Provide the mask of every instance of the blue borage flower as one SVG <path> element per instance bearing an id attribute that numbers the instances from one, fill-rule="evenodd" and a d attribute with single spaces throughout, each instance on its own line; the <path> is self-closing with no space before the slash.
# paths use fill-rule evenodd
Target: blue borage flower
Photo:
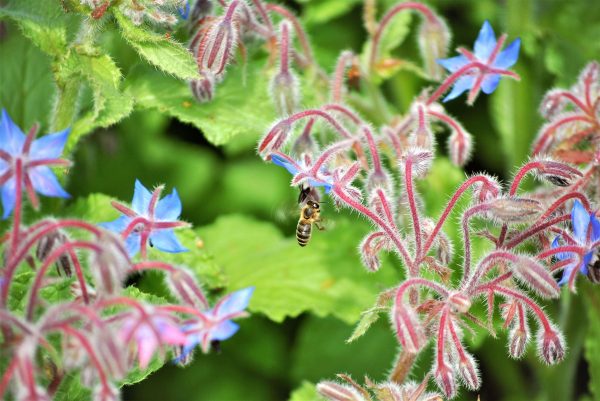
<path id="1" fill-rule="evenodd" d="M 3 108 L 0 120 L 0 182 L 3 212 L 2 218 L 6 219 L 15 207 L 17 191 L 17 162 L 21 163 L 21 188 L 25 190 L 35 208 L 40 205 L 35 192 L 45 196 L 66 198 L 70 196 L 60 185 L 57 178 L 48 166 L 69 165 L 68 161 L 59 158 L 62 152 L 69 134 L 70 129 L 46 135 L 39 139 L 34 139 L 37 133 L 37 127 L 32 128 L 26 136 L 17 125 L 12 121 L 7 112 Z"/>
<path id="2" fill-rule="evenodd" d="M 283 154 L 277 153 L 273 153 L 271 156 L 271 160 L 274 164 L 285 168 L 289 173 L 293 175 L 295 180 L 299 175 L 303 175 L 310 176 L 304 171 L 308 170 L 298 162 L 297 162 Z M 308 182 L 311 187 L 324 187 L 325 193 L 329 193 L 331 190 L 333 185 L 331 181 L 326 177 L 319 179 L 316 177 L 308 178 Z"/>
<path id="3" fill-rule="evenodd" d="M 493 30 L 489 22 L 485 21 L 474 44 L 474 53 L 462 48 L 458 49 L 460 56 L 444 59 L 437 59 L 438 63 L 450 72 L 453 73 L 470 64 L 474 65 L 460 77 L 456 81 L 451 92 L 444 98 L 444 102 L 451 100 L 459 96 L 466 91 L 470 89 L 469 102 L 473 101 L 480 89 L 486 94 L 490 94 L 495 90 L 499 83 L 501 75 L 509 75 L 515 77 L 515 74 L 507 70 L 515 64 L 518 58 L 521 40 L 517 38 L 502 51 L 499 51 L 505 40 L 505 34 L 497 41 Z"/>
<path id="4" fill-rule="evenodd" d="M 189 16 L 190 10 L 190 4 L 189 0 L 185 0 L 183 7 L 178 7 L 178 9 L 177 9 L 179 14 L 183 20 L 187 20 Z"/>
<path id="5" fill-rule="evenodd" d="M 571 220 L 573 232 L 573 239 L 577 243 L 569 245 L 579 245 L 589 250 L 584 256 L 583 261 L 579 266 L 572 264 L 568 266 L 564 269 L 562 277 L 558 284 L 562 286 L 568 282 L 573 269 L 578 268 L 581 274 L 588 275 L 588 265 L 592 259 L 595 249 L 590 249 L 592 244 L 600 239 L 600 223 L 596 218 L 594 213 L 588 213 L 579 200 L 575 200 L 571 214 Z M 564 252 L 555 255 L 560 260 L 566 260 L 572 257 L 571 253 Z M 556 248 L 560 246 L 560 241 L 561 237 L 557 235 L 552 244 L 552 248 Z"/>
<path id="6" fill-rule="evenodd" d="M 160 186 L 152 193 L 142 185 L 140 181 L 136 179 L 134 194 L 131 208 L 117 202 L 111 204 L 124 215 L 111 222 L 101 223 L 101 227 L 126 236 L 125 242 L 128 253 L 132 257 L 141 250 L 144 257 L 147 243 L 164 252 L 176 253 L 188 251 L 188 249 L 182 246 L 173 232 L 174 228 L 186 226 L 185 222 L 178 221 L 182 208 L 181 201 L 175 188 L 172 193 L 159 200 L 163 187 Z"/>
<path id="7" fill-rule="evenodd" d="M 248 306 L 249 302 L 255 287 L 249 287 L 229 294 L 223 298 L 211 309 L 202 313 L 203 319 L 184 325 L 182 330 L 187 336 L 187 341 L 182 350 L 180 355 L 175 359 L 175 362 L 180 362 L 185 359 L 196 346 L 200 345 L 204 353 L 209 351 L 211 342 L 227 340 L 239 330 L 239 326 L 231 320 L 248 316 L 245 310 Z"/>

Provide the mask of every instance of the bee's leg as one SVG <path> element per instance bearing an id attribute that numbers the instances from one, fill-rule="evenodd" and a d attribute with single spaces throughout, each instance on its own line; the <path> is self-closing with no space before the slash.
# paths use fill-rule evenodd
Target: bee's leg
<path id="1" fill-rule="evenodd" d="M 321 224 L 321 220 L 317 220 L 314 222 L 316 227 L 321 231 L 325 230 L 325 226 L 324 228 Z"/>

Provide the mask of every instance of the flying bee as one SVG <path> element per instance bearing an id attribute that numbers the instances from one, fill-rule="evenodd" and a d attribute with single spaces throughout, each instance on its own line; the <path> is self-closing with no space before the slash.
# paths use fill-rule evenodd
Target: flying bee
<path id="1" fill-rule="evenodd" d="M 301 209 L 301 214 L 297 225 L 296 236 L 299 245 L 303 247 L 307 245 L 310 239 L 312 231 L 312 224 L 314 223 L 320 231 L 325 229 L 321 226 L 320 207 L 318 203 L 309 199 Z"/>

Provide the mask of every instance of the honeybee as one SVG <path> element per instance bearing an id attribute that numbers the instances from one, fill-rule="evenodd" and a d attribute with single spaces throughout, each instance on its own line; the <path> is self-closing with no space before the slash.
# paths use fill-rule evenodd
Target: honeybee
<path id="1" fill-rule="evenodd" d="M 595 284 L 600 284 L 600 250 L 596 249 L 593 254 L 592 258 L 587 266 L 588 270 L 588 274 L 587 275 L 590 281 Z"/>
<path id="2" fill-rule="evenodd" d="M 320 231 L 325 229 L 321 226 L 320 207 L 318 203 L 312 200 L 308 200 L 305 205 L 301 208 L 301 214 L 297 225 L 296 236 L 299 245 L 303 247 L 307 245 L 311 237 L 313 222 Z"/>

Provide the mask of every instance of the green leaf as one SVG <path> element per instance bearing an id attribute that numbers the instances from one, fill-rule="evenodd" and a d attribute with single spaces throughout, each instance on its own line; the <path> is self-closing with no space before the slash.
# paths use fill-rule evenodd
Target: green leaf
<path id="1" fill-rule="evenodd" d="M 303 20 L 310 26 L 311 25 L 322 24 L 347 13 L 362 2 L 359 0 L 332 0 L 328 1 L 316 0 L 308 2 L 304 10 Z"/>
<path id="2" fill-rule="evenodd" d="M 72 131 L 69 137 L 66 152 L 70 151 L 82 136 L 99 127 L 107 127 L 116 123 L 130 114 L 133 109 L 133 98 L 127 93 L 123 93 L 120 89 L 122 78 L 121 72 L 109 55 L 71 52 L 73 64 L 89 84 L 93 92 L 93 109 L 84 115 L 73 124 Z"/>
<path id="3" fill-rule="evenodd" d="M 275 118 L 275 112 L 267 91 L 267 81 L 260 69 L 261 64 L 256 60 L 250 61 L 248 75 L 254 78 L 245 80 L 242 68 L 236 67 L 230 68 L 223 82 L 217 85 L 215 98 L 211 102 L 200 104 L 194 99 L 187 84 L 170 77 L 159 74 L 154 71 L 139 69 L 128 78 L 129 89 L 136 99 L 136 105 L 142 108 L 157 109 L 179 119 L 183 122 L 192 124 L 201 130 L 208 141 L 215 145 L 224 145 L 239 135 L 249 135 L 258 138 Z"/>
<path id="4" fill-rule="evenodd" d="M 9 0 L 7 4 L 0 8 L 0 18 L 5 17 L 9 17 L 18 23 L 24 34 L 46 53 L 54 56 L 58 56 L 66 52 L 67 42 L 67 19 L 63 10 L 61 9 L 58 1 L 20 0 Z"/>
<path id="5" fill-rule="evenodd" d="M 379 320 L 380 314 L 388 310 L 388 308 L 384 307 L 374 307 L 363 312 L 359 321 L 351 335 L 346 341 L 346 343 L 351 343 L 364 335 L 367 331 L 375 322 Z"/>
<path id="6" fill-rule="evenodd" d="M 187 80 L 198 78 L 198 70 L 197 65 L 191 53 L 181 44 L 170 38 L 155 33 L 133 24 L 130 19 L 123 15 L 117 8 L 113 8 L 113 11 L 123 35 L 126 40 L 138 53 L 143 58 L 153 65 L 167 73 L 171 74 L 180 79 Z"/>
<path id="7" fill-rule="evenodd" d="M 316 386 L 308 381 L 304 381 L 300 387 L 293 391 L 289 400 L 290 401 L 324 401 L 325 399 L 319 395 L 316 389 Z"/>
<path id="8" fill-rule="evenodd" d="M 48 116 L 50 115 L 51 105 L 50 99 L 54 90 L 49 57 L 44 54 L 10 25 L 8 25 L 8 34 L 0 46 L 0 107 L 5 108 L 13 121 L 25 132 L 36 122 L 42 124 L 42 132 L 47 129 Z"/>
<path id="9" fill-rule="evenodd" d="M 373 304 L 379 292 L 397 282 L 398 277 L 392 266 L 384 266 L 379 272 L 368 274 L 360 265 L 356 245 L 368 230 L 368 224 L 335 215 L 335 224 L 324 232 L 315 232 L 307 248 L 301 248 L 292 236 L 285 238 L 273 224 L 257 221 L 245 216 L 232 215 L 219 218 L 213 225 L 198 230 L 207 248 L 215 255 L 215 259 L 223 268 L 229 279 L 229 291 L 251 286 L 257 287 L 249 306 L 251 311 L 263 313 L 272 320 L 280 323 L 287 317 L 294 317 L 304 312 L 310 312 L 320 316 L 332 315 L 348 323 L 354 323 L 365 308 Z"/>

